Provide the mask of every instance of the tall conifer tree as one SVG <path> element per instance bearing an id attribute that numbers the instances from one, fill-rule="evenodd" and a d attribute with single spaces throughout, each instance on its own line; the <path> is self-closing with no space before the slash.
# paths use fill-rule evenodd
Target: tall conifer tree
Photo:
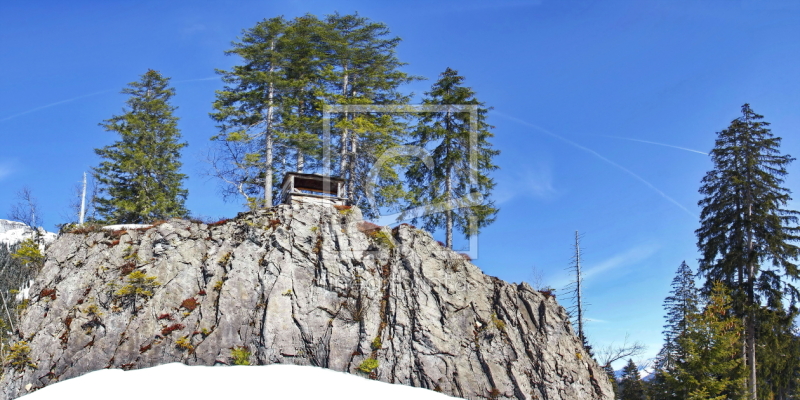
<path id="1" fill-rule="evenodd" d="M 683 351 L 677 344 L 680 338 L 686 335 L 688 327 L 688 316 L 698 313 L 699 294 L 694 282 L 694 274 L 684 260 L 679 267 L 672 282 L 670 294 L 664 301 L 664 308 L 667 313 L 665 317 L 666 321 L 663 332 L 666 338 L 666 342 L 657 360 L 657 368 L 672 371 L 676 363 L 680 362 L 686 357 Z"/>
<path id="2" fill-rule="evenodd" d="M 757 114 L 746 104 L 742 106 L 742 116 L 732 121 L 730 126 L 719 133 L 711 155 L 714 167 L 703 179 L 700 193 L 705 196 L 698 204 L 702 207 L 701 226 L 696 232 L 701 256 L 699 270 L 708 277 L 706 291 L 713 281 L 720 280 L 733 289 L 734 309 L 745 321 L 745 357 L 748 370 L 749 399 L 757 399 L 756 321 L 758 305 L 761 301 L 786 295 L 797 298 L 798 292 L 792 283 L 799 277 L 796 260 L 800 250 L 794 243 L 799 239 L 798 212 L 786 207 L 791 198 L 789 190 L 783 186 L 786 168 L 794 159 L 779 152 L 781 138 L 773 136 L 762 116 Z"/>
<path id="3" fill-rule="evenodd" d="M 424 221 L 426 229 L 445 228 L 447 248 L 452 248 L 454 228 L 458 229 L 466 236 L 478 233 L 479 229 L 488 225 L 494 221 L 498 210 L 489 199 L 495 184 L 489 173 L 497 168 L 492 159 L 500 152 L 493 149 L 489 140 L 493 137 L 492 128 L 486 121 L 488 110 L 475 96 L 475 92 L 471 88 L 463 86 L 463 77 L 448 67 L 423 100 L 424 105 L 445 106 L 445 111 L 423 113 L 414 135 L 414 144 L 423 147 L 436 143 L 432 152 L 433 168 L 429 168 L 421 161 L 416 161 L 406 174 L 413 199 L 412 205 L 425 208 L 425 215 L 419 217 Z M 477 105 L 477 121 L 470 121 L 470 112 L 456 109 L 453 105 Z M 475 143 L 471 143 L 472 123 L 477 127 Z M 471 153 L 476 154 L 473 166 Z"/>
<path id="4" fill-rule="evenodd" d="M 272 206 L 274 199 L 276 152 L 282 152 L 279 132 L 277 127 L 280 122 L 278 112 L 287 96 L 288 87 L 286 78 L 287 56 L 286 32 L 289 24 L 282 16 L 263 20 L 250 29 L 244 31 L 240 39 L 232 44 L 233 48 L 225 52 L 226 55 L 238 55 L 244 64 L 235 66 L 229 71 L 217 70 L 226 86 L 217 92 L 211 116 L 219 125 L 220 133 L 210 139 L 218 143 L 218 153 L 212 156 L 214 175 L 227 183 L 223 192 L 227 195 L 240 195 L 252 206 Z"/>
<path id="5" fill-rule="evenodd" d="M 619 387 L 620 385 L 620 400 L 647 400 L 647 397 L 644 384 L 639 375 L 638 368 L 631 358 L 628 363 L 623 369 L 623 374 L 620 380 Z"/>
<path id="6" fill-rule="evenodd" d="M 329 104 L 350 106 L 367 105 L 389 105 L 406 104 L 410 98 L 399 91 L 401 85 L 421 78 L 410 76 L 399 69 L 406 64 L 397 59 L 396 48 L 402 39 L 391 36 L 389 29 L 386 25 L 355 14 L 345 15 L 336 13 L 326 16 L 323 38 L 326 91 L 325 99 Z M 386 207 L 394 210 L 405 197 L 401 178 L 396 169 L 402 164 L 401 158 L 388 160 L 379 166 L 375 182 L 368 182 L 371 171 L 379 157 L 388 149 L 403 144 L 406 133 L 406 127 L 395 114 L 379 112 L 344 112 L 334 116 L 332 123 L 333 133 L 338 139 L 338 175 L 345 180 L 345 194 L 349 202 L 360 207 L 367 217 L 379 217 L 378 208 Z M 375 201 L 374 205 L 367 201 L 370 194 Z M 373 187 L 374 191 L 368 194 L 368 187 Z"/>
<path id="7" fill-rule="evenodd" d="M 187 144 L 180 142 L 181 136 L 177 126 L 178 118 L 173 115 L 175 108 L 169 102 L 176 91 L 169 86 L 169 79 L 154 70 L 148 70 L 138 82 L 131 83 L 121 93 L 131 95 L 126 102 L 128 107 L 122 115 L 114 116 L 100 124 L 104 128 L 119 135 L 119 141 L 94 151 L 104 160 L 93 171 L 103 196 L 97 199 L 97 210 L 105 221 L 111 223 L 145 223 L 173 217 L 185 217 L 188 213 L 184 205 L 188 192 L 182 187 L 186 176 L 180 173 L 180 150 Z"/>
<path id="8" fill-rule="evenodd" d="M 712 283 L 707 302 L 702 311 L 688 316 L 686 333 L 678 339 L 678 345 L 686 355 L 684 359 L 677 362 L 673 373 L 669 375 L 678 394 L 684 399 L 734 400 L 744 398 L 744 370 L 741 358 L 741 339 L 742 327 L 741 320 L 730 312 L 733 304 L 729 289 L 720 281 Z"/>

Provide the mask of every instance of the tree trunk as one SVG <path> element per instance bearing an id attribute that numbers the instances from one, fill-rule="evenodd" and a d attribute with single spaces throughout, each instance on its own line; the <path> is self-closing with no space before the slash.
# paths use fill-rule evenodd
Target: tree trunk
<path id="1" fill-rule="evenodd" d="M 446 217 L 446 247 L 452 249 L 453 245 L 452 235 L 453 233 L 453 210 L 452 181 L 452 165 L 446 165 L 445 186 L 447 205 L 445 217 Z M 445 128 L 448 135 L 452 137 L 452 125 L 450 119 L 450 111 L 447 111 L 445 118 Z M 445 152 L 445 159 L 449 161 L 450 147 L 450 142 L 449 138 L 445 138 L 446 143 Z"/>
<path id="2" fill-rule="evenodd" d="M 349 205 L 350 194 L 351 188 L 350 179 L 347 175 L 349 166 L 348 159 L 349 129 L 345 127 L 342 131 L 340 143 L 340 178 L 344 179 L 341 197 L 344 197 Z M 349 76 L 346 72 L 348 68 L 344 67 L 345 73 L 343 77 L 342 96 L 346 96 L 348 91 Z M 344 116 L 345 123 L 349 118 L 349 113 L 345 111 Z"/>
<path id="3" fill-rule="evenodd" d="M 296 168 L 298 173 L 303 173 L 304 171 L 304 156 L 301 150 L 297 148 L 296 163 Z"/>
<path id="4" fill-rule="evenodd" d="M 273 180 L 273 170 L 272 166 L 273 160 L 273 151 L 272 124 L 274 108 L 273 100 L 274 98 L 274 86 L 273 82 L 270 82 L 268 92 L 267 124 L 265 134 L 265 171 L 264 194 L 264 207 L 271 207 L 273 203 L 273 192 L 272 188 Z M 274 73 L 274 65 L 271 63 L 269 70 L 271 79 L 273 78 L 272 74 Z M 274 52 L 275 46 L 275 41 L 271 40 L 270 50 Z"/>

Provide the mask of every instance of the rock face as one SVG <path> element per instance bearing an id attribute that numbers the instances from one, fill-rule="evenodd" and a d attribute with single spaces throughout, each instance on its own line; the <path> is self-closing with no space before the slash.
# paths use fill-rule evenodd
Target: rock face
<path id="1" fill-rule="evenodd" d="M 18 366 L 6 365 L 0 384 L 4 397 L 13 398 L 27 393 L 25 386 L 31 384 L 31 390 L 102 368 L 136 369 L 178 361 L 191 365 L 288 363 L 319 366 L 392 383 L 423 387 L 464 398 L 569 399 L 612 399 L 612 390 L 604 371 L 585 353 L 563 310 L 552 297 L 536 291 L 526 284 L 514 285 L 486 275 L 458 254 L 443 248 L 427 233 L 404 224 L 392 230 L 362 222 L 358 209 L 339 210 L 334 207 L 294 204 L 240 215 L 235 219 L 209 225 L 177 219 L 137 230 L 66 233 L 48 248 L 46 263 L 31 288 L 32 299 L 20 322 L 20 332 L 31 351 L 18 351 Z"/>

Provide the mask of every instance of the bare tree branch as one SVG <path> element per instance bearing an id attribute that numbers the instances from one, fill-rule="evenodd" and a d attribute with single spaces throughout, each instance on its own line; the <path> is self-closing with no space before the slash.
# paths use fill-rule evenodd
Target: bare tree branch
<path id="1" fill-rule="evenodd" d="M 18 202 L 12 205 L 7 215 L 8 219 L 24 223 L 34 229 L 40 226 L 42 222 L 37 199 L 32 195 L 32 191 L 27 187 L 23 187 L 16 195 Z"/>
<path id="2" fill-rule="evenodd" d="M 642 343 L 638 341 L 629 344 L 629 336 L 627 333 L 622 345 L 616 346 L 612 343 L 605 347 L 596 348 L 597 359 L 603 368 L 607 368 L 613 363 L 619 360 L 636 356 L 641 354 L 646 350 L 646 346 Z"/>

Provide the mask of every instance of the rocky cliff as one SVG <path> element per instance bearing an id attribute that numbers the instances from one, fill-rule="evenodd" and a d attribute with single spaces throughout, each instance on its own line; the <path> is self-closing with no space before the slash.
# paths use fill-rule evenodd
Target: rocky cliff
<path id="1" fill-rule="evenodd" d="M 41 387 L 102 368 L 136 369 L 177 361 L 192 365 L 268 364 L 281 363 L 313 365 L 358 374 L 371 379 L 426 388 L 469 399 L 492 398 L 543 399 L 612 399 L 612 390 L 604 373 L 584 351 L 571 327 L 564 309 L 549 295 L 536 291 L 526 284 L 514 285 L 488 276 L 459 255 L 441 247 L 428 233 L 404 224 L 392 230 L 362 222 L 359 210 L 307 205 L 284 205 L 211 224 L 176 219 L 137 229 L 110 231 L 85 229 L 62 235 L 47 251 L 47 260 L 31 288 L 32 299 L 23 314 L 19 330 L 26 344 L 18 344 L 5 367 L 0 386 L 5 398 L 14 398 Z"/>

